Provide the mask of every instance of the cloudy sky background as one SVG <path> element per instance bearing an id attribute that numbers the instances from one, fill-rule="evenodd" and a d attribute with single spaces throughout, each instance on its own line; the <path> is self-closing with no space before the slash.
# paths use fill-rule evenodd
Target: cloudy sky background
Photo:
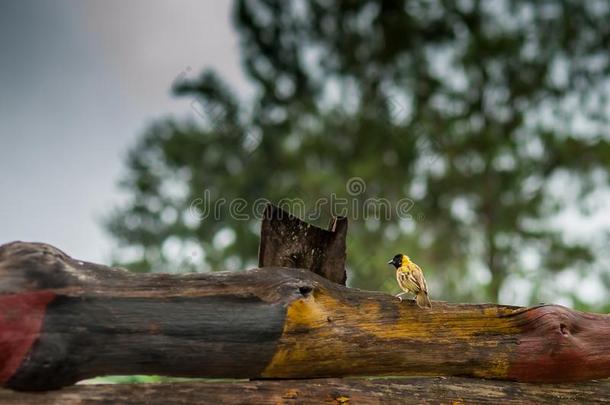
<path id="1" fill-rule="evenodd" d="M 60 0 L 51 2 L 28 0 L 0 0 L 0 191 L 0 244 L 14 240 L 42 241 L 56 245 L 74 257 L 108 263 L 113 242 L 101 227 L 101 219 L 123 198 L 116 184 L 124 172 L 125 155 L 149 123 L 168 114 L 196 117 L 187 100 L 171 97 L 170 90 L 172 82 L 182 71 L 194 76 L 206 67 L 215 69 L 244 97 L 250 89 L 239 67 L 238 38 L 230 23 L 230 1 L 207 0 L 153 1 L 100 1 Z"/>

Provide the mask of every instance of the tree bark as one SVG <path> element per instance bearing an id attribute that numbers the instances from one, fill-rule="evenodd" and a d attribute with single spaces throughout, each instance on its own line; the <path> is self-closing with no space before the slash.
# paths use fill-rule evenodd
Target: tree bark
<path id="1" fill-rule="evenodd" d="M 276 206 L 269 204 L 265 211 L 261 227 L 261 237 L 259 249 L 259 267 L 286 267 L 307 269 L 329 280 L 345 286 L 346 278 L 345 264 L 346 260 L 346 248 L 347 218 L 341 217 L 333 217 L 330 222 L 328 230 L 319 228 L 305 222 Z"/>
<path id="2" fill-rule="evenodd" d="M 410 301 L 401 301 L 386 294 L 346 288 L 302 269 L 264 268 L 249 271 L 175 275 L 161 274 L 137 274 L 76 260 L 48 245 L 16 242 L 0 248 L 0 385 L 21 390 L 42 390 L 62 387 L 90 377 L 115 374 L 155 374 L 173 376 L 223 378 L 308 378 L 361 376 L 400 376 L 427 375 L 468 376 L 528 382 L 566 382 L 610 377 L 610 316 L 584 313 L 553 305 L 524 308 L 496 305 L 470 305 L 433 302 L 432 309 L 421 309 Z"/>
<path id="3" fill-rule="evenodd" d="M 433 404 L 522 404 L 526 403 L 553 404 L 565 403 L 610 404 L 610 381 L 594 381 L 576 384 L 548 384 L 542 385 L 453 377 L 429 377 L 424 378 L 376 379 L 335 379 L 214 382 L 209 381 L 154 384 L 101 385 L 81 385 L 43 393 L 26 393 L 0 389 L 0 403 L 7 405 L 23 405 L 43 403 L 47 405 L 96 404 L 194 404 L 198 403 L 221 404 L 258 404 L 262 405 L 293 404 L 404 404 L 420 403 Z"/>

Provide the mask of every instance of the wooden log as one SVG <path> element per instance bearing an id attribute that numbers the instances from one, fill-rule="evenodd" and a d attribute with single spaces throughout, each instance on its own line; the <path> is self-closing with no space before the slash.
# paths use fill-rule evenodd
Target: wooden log
<path id="1" fill-rule="evenodd" d="M 330 222 L 328 230 L 322 229 L 305 222 L 276 206 L 269 204 L 266 208 L 261 227 L 261 238 L 259 248 L 259 267 L 286 267 L 307 269 L 329 280 L 345 286 L 346 278 L 345 264 L 346 260 L 346 249 L 347 217 L 333 217 Z"/>
<path id="2" fill-rule="evenodd" d="M 488 304 L 470 305 L 433 302 L 432 309 L 421 309 L 410 301 L 401 301 L 387 294 L 350 289 L 333 283 L 304 269 L 264 268 L 249 271 L 175 275 L 161 274 L 137 274 L 76 260 L 48 245 L 17 242 L 0 246 L 0 386 L 34 391 L 57 388 L 94 376 L 114 374 L 153 374 L 189 377 L 235 378 L 309 378 L 359 376 L 467 376 L 531 382 L 566 382 L 610 377 L 610 316 L 580 312 L 553 305 L 524 308 Z"/>
<path id="3" fill-rule="evenodd" d="M 11 405 L 44 404 L 48 405 L 105 404 L 133 404 L 164 405 L 169 403 L 188 404 L 206 403 L 213 404 L 257 404 L 262 405 L 293 404 L 410 404 L 414 403 L 437 404 L 522 404 L 526 403 L 547 404 L 610 404 L 610 381 L 593 381 L 575 384 L 533 384 L 454 377 L 430 377 L 426 378 L 364 379 L 269 380 L 224 382 L 191 382 L 155 384 L 102 385 L 79 385 L 60 390 L 40 393 L 26 393 L 0 389 L 0 404 Z"/>

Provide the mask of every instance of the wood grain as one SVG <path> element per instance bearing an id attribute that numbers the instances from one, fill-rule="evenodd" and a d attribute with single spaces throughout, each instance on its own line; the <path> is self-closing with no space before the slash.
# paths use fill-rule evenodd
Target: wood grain
<path id="1" fill-rule="evenodd" d="M 524 308 L 486 304 L 479 305 L 433 302 L 432 309 L 421 309 L 412 301 L 401 301 L 387 294 L 352 289 L 333 283 L 307 270 L 288 268 L 264 268 L 241 272 L 172 275 L 164 274 L 137 274 L 76 260 L 49 245 L 18 242 L 0 247 L 0 298 L 20 301 L 34 294 L 44 294 L 52 298 L 32 311 L 21 311 L 21 321 L 0 323 L 0 346 L 12 352 L 0 357 L 0 370 L 15 369 L 0 382 L 3 386 L 24 390 L 42 390 L 62 387 L 93 376 L 116 374 L 156 374 L 172 376 L 226 378 L 306 378 L 368 376 L 466 376 L 530 382 L 567 382 L 610 377 L 610 315 L 584 313 L 553 305 Z M 23 329 L 23 325 L 35 325 L 41 311 L 45 312 L 39 329 Z M 20 359 L 18 367 L 6 366 L 16 358 Z M 31 342 L 30 347 L 23 351 L 25 341 Z"/>
<path id="2" fill-rule="evenodd" d="M 263 405 L 296 404 L 374 405 L 387 404 L 499 404 L 507 405 L 538 404 L 610 404 L 610 381 L 594 381 L 576 384 L 550 384 L 542 385 L 452 377 L 431 377 L 429 378 L 365 379 L 337 379 L 213 382 L 208 381 L 165 384 L 95 385 L 80 385 L 42 393 L 26 393 L 0 389 L 0 404 L 12 405 L 44 404 L 48 405 L 105 404 L 147 404 L 152 405 L 209 403 L 214 404 L 256 404 Z"/>
<path id="3" fill-rule="evenodd" d="M 328 229 L 322 229 L 305 222 L 276 206 L 269 204 L 266 208 L 261 227 L 261 237 L 259 249 L 259 267 L 286 267 L 307 269 L 333 282 L 344 285 L 347 278 L 345 267 L 346 257 L 346 248 L 347 218 L 341 217 L 332 217 Z"/>

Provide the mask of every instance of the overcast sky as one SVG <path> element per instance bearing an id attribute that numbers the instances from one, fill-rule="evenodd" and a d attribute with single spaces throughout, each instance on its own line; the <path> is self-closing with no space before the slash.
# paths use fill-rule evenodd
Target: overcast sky
<path id="1" fill-rule="evenodd" d="M 16 1 L 0 0 L 0 191 L 0 243 L 16 240 L 43 241 L 57 246 L 72 256 L 92 261 L 105 262 L 110 258 L 112 239 L 102 230 L 101 219 L 122 198 L 116 185 L 123 172 L 126 153 L 149 123 L 170 113 L 179 116 L 193 115 L 188 101 L 173 98 L 169 91 L 173 79 L 190 67 L 193 76 L 206 67 L 215 68 L 241 95 L 249 90 L 239 65 L 238 38 L 230 23 L 230 2 L 217 0 L 93 1 L 70 0 L 44 1 L 22 0 Z"/>

